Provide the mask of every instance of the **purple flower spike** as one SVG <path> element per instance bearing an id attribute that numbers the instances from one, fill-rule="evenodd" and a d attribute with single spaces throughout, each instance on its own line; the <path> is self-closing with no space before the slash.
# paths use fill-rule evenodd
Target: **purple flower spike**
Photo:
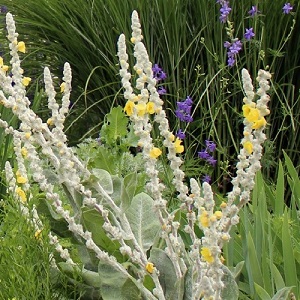
<path id="1" fill-rule="evenodd" d="M 249 40 L 255 36 L 255 33 L 253 32 L 253 28 L 248 28 L 250 29 L 246 29 L 244 36 L 245 39 L 249 41 Z"/>
<path id="2" fill-rule="evenodd" d="M 188 96 L 185 101 L 179 102 L 177 102 L 177 108 L 175 112 L 175 114 L 181 121 L 190 123 L 191 121 L 192 123 L 193 119 L 191 115 L 191 111 L 193 102 L 191 98 Z"/>
<path id="3" fill-rule="evenodd" d="M 288 14 L 293 10 L 293 6 L 289 3 L 285 3 L 282 9 L 284 14 Z"/>
<path id="4" fill-rule="evenodd" d="M 261 11 L 258 11 L 257 5 L 256 7 L 255 5 L 251 7 L 251 8 L 248 12 L 248 14 L 252 17 L 253 17 Z"/>

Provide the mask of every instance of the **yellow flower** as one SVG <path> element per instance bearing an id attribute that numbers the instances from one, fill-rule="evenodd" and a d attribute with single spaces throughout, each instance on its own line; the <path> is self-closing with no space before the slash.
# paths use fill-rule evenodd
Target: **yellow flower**
<path id="1" fill-rule="evenodd" d="M 251 105 L 246 104 L 245 106 L 244 104 L 242 108 L 244 116 L 249 122 L 255 122 L 259 120 L 260 118 L 260 114 L 258 109 L 254 107 L 249 106 Z"/>
<path id="2" fill-rule="evenodd" d="M 184 150 L 184 146 L 182 145 L 181 144 L 182 141 L 178 138 L 177 137 L 174 143 L 175 151 L 177 153 L 182 153 Z"/>
<path id="3" fill-rule="evenodd" d="M 19 41 L 21 42 L 18 42 L 17 46 L 17 50 L 20 52 L 25 53 L 26 49 L 25 44 L 23 41 Z"/>
<path id="4" fill-rule="evenodd" d="M 124 110 L 127 115 L 130 116 L 133 114 L 134 110 L 134 106 L 135 106 L 133 101 L 128 100 L 126 104 L 125 105 Z"/>
<path id="5" fill-rule="evenodd" d="M 52 118 L 50 118 L 47 120 L 47 124 L 50 126 L 53 126 L 54 124 L 54 122 Z"/>
<path id="6" fill-rule="evenodd" d="M 169 140 L 173 142 L 175 139 L 175 138 L 174 134 L 170 133 L 168 137 Z"/>
<path id="7" fill-rule="evenodd" d="M 24 147 L 22 147 L 21 149 L 21 153 L 25 159 L 26 157 L 27 159 L 28 154 L 28 150 Z"/>
<path id="8" fill-rule="evenodd" d="M 42 237 L 40 237 L 42 230 L 40 230 L 40 229 L 36 231 L 34 235 L 36 239 L 40 239 Z"/>
<path id="9" fill-rule="evenodd" d="M 4 65 L 1 67 L 3 71 L 7 72 L 9 68 L 9 66 L 5 65 Z"/>
<path id="10" fill-rule="evenodd" d="M 153 273 L 154 269 L 154 264 L 150 262 L 147 262 L 146 266 L 145 267 L 145 268 L 147 271 L 148 272 L 151 274 Z"/>
<path id="11" fill-rule="evenodd" d="M 150 157 L 155 159 L 159 157 L 162 153 L 162 152 L 159 148 L 155 147 L 153 147 L 151 151 L 150 149 L 150 154 L 149 152 Z"/>
<path id="12" fill-rule="evenodd" d="M 204 228 L 205 226 L 205 228 L 209 226 L 210 222 L 209 218 L 208 217 L 208 213 L 205 209 L 201 214 L 199 218 L 199 221 Z"/>
<path id="13" fill-rule="evenodd" d="M 154 105 L 154 103 L 150 101 L 150 102 L 147 103 L 146 106 L 147 113 L 152 114 L 156 113 L 155 112 Z"/>
<path id="14" fill-rule="evenodd" d="M 220 211 L 215 211 L 214 215 L 215 215 L 217 219 L 221 219 L 222 215 L 222 212 Z"/>
<path id="15" fill-rule="evenodd" d="M 31 81 L 31 78 L 29 77 L 25 77 L 22 79 L 22 83 L 24 86 L 28 86 Z"/>
<path id="16" fill-rule="evenodd" d="M 140 103 L 135 106 L 136 107 L 138 116 L 144 116 L 146 112 L 146 104 L 144 103 Z"/>
<path id="17" fill-rule="evenodd" d="M 30 132 L 26 132 L 25 134 L 25 138 L 28 139 L 30 138 L 31 134 Z"/>
<path id="18" fill-rule="evenodd" d="M 253 151 L 253 145 L 250 141 L 246 141 L 243 145 L 244 148 L 247 152 L 249 156 Z"/>
<path id="19" fill-rule="evenodd" d="M 223 201 L 220 206 L 223 210 L 224 209 L 227 207 L 227 203 Z"/>
<path id="20" fill-rule="evenodd" d="M 27 182 L 27 179 L 25 177 L 21 176 L 17 176 L 17 183 L 23 184 Z"/>
<path id="21" fill-rule="evenodd" d="M 27 198 L 25 192 L 19 187 L 17 187 L 16 190 L 17 195 L 20 197 L 22 203 L 25 204 L 27 200 Z"/>
<path id="22" fill-rule="evenodd" d="M 252 124 L 252 129 L 260 129 L 260 128 L 265 126 L 267 122 L 266 121 L 264 117 L 261 117 L 259 120 L 255 121 L 253 125 Z"/>
<path id="23" fill-rule="evenodd" d="M 66 83 L 64 81 L 62 84 L 61 82 L 60 89 L 60 90 L 62 94 L 65 90 Z"/>
<path id="24" fill-rule="evenodd" d="M 131 43 L 135 43 L 136 42 L 136 38 L 134 37 L 133 37 L 130 39 Z"/>
<path id="25" fill-rule="evenodd" d="M 203 247 L 201 251 L 202 258 L 207 262 L 209 263 L 213 263 L 214 261 L 214 257 L 213 257 L 211 252 L 209 248 L 205 247 Z"/>
<path id="26" fill-rule="evenodd" d="M 0 57 L 0 66 L 3 66 L 3 59 L 4 58 Z"/>

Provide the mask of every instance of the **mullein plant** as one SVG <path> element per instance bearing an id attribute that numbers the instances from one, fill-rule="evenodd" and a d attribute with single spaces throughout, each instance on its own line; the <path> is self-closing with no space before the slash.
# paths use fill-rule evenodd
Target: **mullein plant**
<path id="1" fill-rule="evenodd" d="M 233 190 L 228 195 L 228 201 L 217 205 L 210 185 L 206 181 L 200 185 L 193 177 L 187 182 L 182 168 L 184 147 L 179 135 L 175 136 L 170 130 L 153 71 L 153 67 L 142 40 L 141 26 L 136 10 L 132 14 L 132 36 L 130 40 L 134 47 L 135 64 L 132 69 L 134 77 L 129 66 L 125 35 L 120 35 L 118 42 L 118 52 L 121 80 L 124 90 L 124 97 L 127 101 L 124 110 L 131 120 L 144 160 L 144 166 L 148 179 L 145 189 L 149 195 L 142 193 L 133 198 L 131 204 L 124 205 L 123 193 L 118 199 L 114 190 L 117 186 L 109 183 L 112 178 L 105 173 L 106 178 L 94 176 L 67 145 L 67 139 L 64 133 L 64 121 L 70 104 L 71 78 L 71 68 L 67 62 L 64 67 L 61 106 L 56 102 L 56 94 L 49 69 L 45 68 L 44 74 L 45 90 L 48 97 L 48 107 L 53 115 L 44 123 L 30 108 L 30 102 L 26 95 L 26 87 L 30 82 L 30 78 L 24 76 L 20 56 L 27 50 L 24 42 L 18 40 L 12 15 L 8 12 L 6 19 L 11 60 L 9 65 L 1 59 L 0 80 L 0 102 L 17 116 L 20 122 L 18 128 L 13 128 L 4 120 L 0 120 L 0 125 L 6 133 L 13 136 L 16 164 L 13 168 L 7 161 L 6 170 L 9 193 L 15 196 L 26 214 L 29 207 L 34 210 L 32 223 L 36 226 L 35 236 L 39 236 L 43 227 L 38 209 L 29 205 L 34 196 L 31 187 L 37 185 L 56 215 L 64 219 L 70 232 L 84 245 L 89 252 L 93 252 L 98 262 L 98 277 L 101 297 L 107 299 L 109 277 L 118 272 L 119 276 L 111 285 L 114 294 L 123 283 L 123 289 L 130 286 L 130 295 L 137 290 L 135 299 L 199 299 L 225 299 L 222 293 L 231 286 L 224 285 L 225 271 L 222 255 L 222 247 L 230 238 L 230 229 L 239 222 L 238 212 L 250 199 L 250 193 L 253 188 L 255 173 L 261 168 L 262 145 L 266 137 L 263 131 L 266 125 L 265 116 L 269 114 L 267 106 L 270 74 L 260 69 L 257 79 L 259 87 L 255 94 L 248 70 L 242 70 L 242 79 L 245 96 L 243 110 L 245 128 L 237 168 L 237 176 L 232 180 Z M 181 204 L 179 210 L 186 215 L 187 222 L 183 225 L 175 217 L 177 211 L 169 211 L 168 204 L 169 199 L 163 198 L 165 186 L 159 177 L 158 162 L 161 156 L 166 156 L 173 174 L 173 184 L 177 191 L 177 197 Z M 70 266 L 76 268 L 76 264 L 68 250 L 63 248 L 57 235 L 50 231 L 49 238 L 62 259 Z M 95 239 L 99 231 L 104 231 L 107 237 L 117 245 L 113 252 L 108 250 Z M 102 222 L 94 231 L 83 222 L 87 209 L 93 212 L 90 224 L 101 218 Z M 138 219 L 139 215 L 132 205 L 140 199 L 141 210 L 146 217 Z M 186 118 L 191 105 L 189 100 L 178 112 Z M 155 122 L 160 134 L 159 139 L 152 139 L 151 133 Z M 181 230 L 190 236 L 191 244 L 186 245 L 180 235 Z M 205 146 L 212 153 L 215 147 L 209 140 Z M 67 192 L 69 203 L 59 189 L 62 185 Z M 201 235 L 197 234 L 196 228 L 203 230 Z M 145 227 L 151 225 L 146 235 Z M 44 172 L 47 167 L 52 172 Z M 163 242 L 156 243 L 157 238 Z M 109 269 L 108 276 L 104 271 Z M 82 272 L 86 271 L 83 264 Z M 171 279 L 173 284 L 168 286 Z"/>
<path id="2" fill-rule="evenodd" d="M 162 106 L 163 102 L 160 98 L 155 86 L 156 82 L 152 72 L 152 66 L 142 39 L 140 25 L 137 13 L 133 11 L 132 18 L 132 34 L 131 41 L 134 45 L 134 55 L 136 59 L 136 63 L 133 69 L 138 76 L 134 87 L 131 81 L 132 76 L 129 71 L 128 56 L 126 49 L 125 36 L 121 35 L 118 42 L 118 54 L 121 68 L 120 73 L 125 91 L 124 96 L 127 101 L 124 109 L 134 125 L 135 133 L 139 138 L 145 160 L 145 168 L 149 178 L 147 189 L 154 200 L 154 211 L 161 224 L 162 231 L 161 236 L 166 242 L 165 251 L 172 260 L 178 278 L 184 275 L 190 264 L 193 270 L 193 299 L 221 299 L 221 292 L 223 287 L 222 278 L 223 274 L 221 253 L 223 244 L 230 239 L 229 230 L 239 222 L 238 213 L 241 207 L 250 200 L 250 193 L 253 188 L 255 174 L 261 168 L 262 145 L 266 137 L 263 131 L 266 125 L 265 116 L 269 114 L 267 106 L 269 99 L 267 92 L 269 88 L 270 73 L 262 70 L 259 71 L 257 79 L 259 87 L 255 94 L 250 76 L 247 70 L 242 69 L 242 78 L 245 95 L 243 110 L 245 127 L 242 142 L 243 146 L 238 157 L 237 176 L 232 180 L 233 190 L 228 195 L 228 202 L 221 203 L 220 210 L 216 209 L 211 186 L 205 181 L 201 188 L 195 179 L 190 179 L 190 188 L 186 185 L 184 172 L 180 168 L 183 162 L 180 155 L 184 150 L 180 139 L 170 132 L 168 121 Z M 184 259 L 182 250 L 184 246 L 178 235 L 179 222 L 174 222 L 173 214 L 167 211 L 167 200 L 163 199 L 162 192 L 165 186 L 159 180 L 156 165 L 158 159 L 163 152 L 151 137 L 152 122 L 157 123 L 163 143 L 164 149 L 174 175 L 173 183 L 177 190 L 179 199 L 182 203 L 180 209 L 186 212 L 188 223 L 184 229 L 191 236 L 192 244 L 188 252 L 188 265 Z M 189 118 L 191 103 L 189 98 L 178 106 L 176 114 L 187 122 L 193 121 Z M 204 235 L 201 239 L 194 232 L 196 224 L 202 229 Z M 207 147 L 211 152 L 215 150 L 215 145 L 207 140 Z M 256 96 L 258 100 L 254 101 Z"/>

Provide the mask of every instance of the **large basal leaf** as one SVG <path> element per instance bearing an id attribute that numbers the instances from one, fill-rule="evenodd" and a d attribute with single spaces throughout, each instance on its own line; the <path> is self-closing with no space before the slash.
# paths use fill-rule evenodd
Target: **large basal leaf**
<path id="1" fill-rule="evenodd" d="M 150 248 L 153 244 L 154 239 L 158 232 L 160 228 L 160 224 L 153 210 L 153 199 L 148 195 L 144 193 L 141 193 L 135 196 L 134 196 L 128 209 L 126 212 L 127 217 L 135 237 L 140 246 L 146 251 Z"/>
<path id="2" fill-rule="evenodd" d="M 126 300 L 141 299 L 140 293 L 137 287 L 132 280 L 105 262 L 100 261 L 98 265 L 98 273 L 101 279 L 101 295 L 103 300 Z"/>

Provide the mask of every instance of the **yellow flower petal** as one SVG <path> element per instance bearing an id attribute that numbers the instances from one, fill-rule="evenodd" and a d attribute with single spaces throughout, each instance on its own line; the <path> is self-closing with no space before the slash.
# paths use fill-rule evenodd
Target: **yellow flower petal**
<path id="1" fill-rule="evenodd" d="M 20 52 L 25 53 L 26 51 L 25 43 L 23 41 L 19 41 L 21 42 L 18 42 L 17 46 L 17 50 Z"/>
<path id="2" fill-rule="evenodd" d="M 17 176 L 17 183 L 23 184 L 27 182 L 27 179 L 25 177 L 21 176 Z"/>
<path id="3" fill-rule="evenodd" d="M 147 113 L 152 114 L 156 113 L 155 112 L 155 110 L 154 106 L 155 106 L 153 102 L 152 103 L 151 101 L 147 103 L 146 106 Z"/>
<path id="4" fill-rule="evenodd" d="M 213 263 L 214 262 L 214 258 L 211 253 L 210 249 L 206 247 L 203 247 L 201 251 L 202 258 L 207 262 L 209 263 Z"/>
<path id="5" fill-rule="evenodd" d="M 19 187 L 17 187 L 16 190 L 17 195 L 19 196 L 22 203 L 25 204 L 27 200 L 27 198 L 25 192 Z"/>
<path id="6" fill-rule="evenodd" d="M 61 82 L 60 89 L 60 90 L 62 94 L 65 90 L 66 83 L 64 81 L 62 84 Z"/>
<path id="7" fill-rule="evenodd" d="M 134 111 L 134 107 L 135 105 L 133 101 L 128 100 L 126 104 L 125 103 L 124 112 L 129 116 L 131 116 L 132 115 Z"/>
<path id="8" fill-rule="evenodd" d="M 25 77 L 22 79 L 22 83 L 24 86 L 28 86 L 31 81 L 31 78 L 29 77 Z"/>
<path id="9" fill-rule="evenodd" d="M 36 239 L 40 239 L 41 237 L 42 230 L 37 230 L 34 235 L 34 236 Z"/>
<path id="10" fill-rule="evenodd" d="M 26 157 L 27 159 L 28 154 L 28 150 L 24 147 L 22 147 L 21 149 L 21 153 L 25 159 Z"/>
<path id="11" fill-rule="evenodd" d="M 153 147 L 152 150 L 151 149 L 149 155 L 151 158 L 155 158 L 155 159 L 159 157 L 162 153 L 162 152 L 159 148 L 155 147 Z"/>
<path id="12" fill-rule="evenodd" d="M 145 103 L 140 103 L 135 106 L 136 107 L 138 116 L 144 116 L 146 112 L 146 108 L 147 108 Z"/>
<path id="13" fill-rule="evenodd" d="M 177 137 L 174 143 L 175 151 L 177 153 L 182 153 L 184 150 L 184 146 L 180 144 L 183 143 L 181 142 L 183 141 L 178 138 Z"/>
<path id="14" fill-rule="evenodd" d="M 243 145 L 244 148 L 247 152 L 249 156 L 253 151 L 253 145 L 250 141 L 246 141 Z"/>
<path id="15" fill-rule="evenodd" d="M 266 118 L 261 117 L 263 118 L 258 119 L 260 120 L 255 121 L 253 125 L 252 124 L 252 129 L 259 129 L 265 126 L 267 123 L 265 119 Z"/>
<path id="16" fill-rule="evenodd" d="M 151 274 L 153 273 L 154 269 L 154 264 L 150 262 L 147 262 L 146 266 L 145 267 L 145 268 L 147 271 L 148 272 Z"/>

